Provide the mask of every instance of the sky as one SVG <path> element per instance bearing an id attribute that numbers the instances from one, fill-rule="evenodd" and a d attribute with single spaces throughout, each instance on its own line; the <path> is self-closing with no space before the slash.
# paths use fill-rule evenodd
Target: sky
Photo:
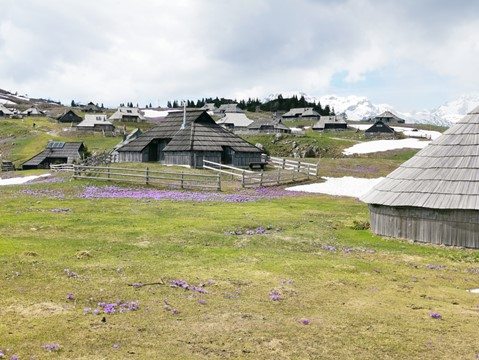
<path id="1" fill-rule="evenodd" d="M 0 8 L 0 88 L 34 97 L 50 98 L 69 106 L 72 100 L 83 104 L 91 101 L 113 107 L 129 102 L 141 105 L 166 106 L 167 101 L 187 99 L 192 100 L 216 96 L 239 100 L 251 98 L 263 99 L 270 94 L 289 95 L 300 91 L 315 97 L 334 94 L 340 96 L 354 95 L 367 97 L 375 104 L 388 104 L 401 111 L 432 109 L 463 94 L 476 92 L 479 81 L 479 1 L 469 0 L 143 0 L 2 0 Z"/>

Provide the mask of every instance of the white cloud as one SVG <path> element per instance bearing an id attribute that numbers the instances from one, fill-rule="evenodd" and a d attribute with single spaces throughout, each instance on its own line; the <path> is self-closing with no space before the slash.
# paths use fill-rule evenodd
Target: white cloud
<path id="1" fill-rule="evenodd" d="M 476 36 L 479 26 L 475 18 L 479 5 L 469 1 L 395 1 L 351 0 L 347 1 L 307 0 L 292 1 L 282 0 L 205 0 L 201 1 L 187 0 L 98 1 L 84 0 L 24 0 L 3 5 L 0 19 L 0 87 L 37 96 L 50 97 L 67 103 L 71 100 L 103 102 L 113 106 L 127 101 L 165 105 L 167 100 L 213 96 L 222 96 L 235 98 L 262 97 L 268 94 L 303 91 L 320 97 L 342 86 L 358 95 L 372 96 L 380 93 L 380 102 L 395 103 L 401 96 L 404 104 L 412 97 L 427 99 L 436 83 L 444 83 L 444 92 L 468 90 L 476 83 L 475 61 L 479 48 Z M 333 88 L 332 79 L 339 74 L 343 83 Z M 379 77 L 387 84 L 373 84 L 372 79 Z M 409 84 L 427 84 L 434 79 L 434 85 L 413 87 Z M 441 91 L 435 90 L 436 97 Z"/>

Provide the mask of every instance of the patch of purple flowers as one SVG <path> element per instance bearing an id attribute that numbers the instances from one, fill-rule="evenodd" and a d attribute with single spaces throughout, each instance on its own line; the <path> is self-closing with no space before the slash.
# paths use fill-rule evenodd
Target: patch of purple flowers
<path id="1" fill-rule="evenodd" d="M 69 270 L 70 269 L 64 269 L 64 271 L 67 275 L 67 277 L 78 278 L 79 276 L 78 274 L 74 272 Z"/>
<path id="2" fill-rule="evenodd" d="M 438 319 L 442 319 L 442 316 L 440 314 L 436 313 L 431 313 L 430 316 L 431 318 Z"/>
<path id="3" fill-rule="evenodd" d="M 269 294 L 269 296 L 270 300 L 274 301 L 278 301 L 282 300 L 282 298 L 280 294 L 277 290 L 273 289 L 272 289 Z"/>
<path id="4" fill-rule="evenodd" d="M 66 298 L 70 300 L 74 299 L 74 295 L 72 294 L 68 294 L 67 293 Z"/>
<path id="5" fill-rule="evenodd" d="M 49 352 L 56 351 L 60 349 L 60 344 L 46 344 L 41 347 Z"/>
<path id="6" fill-rule="evenodd" d="M 146 188 L 125 188 L 117 186 L 105 186 L 101 187 L 93 186 L 86 186 L 79 197 L 89 199 L 110 198 L 120 198 L 143 199 L 149 199 L 161 201 L 167 200 L 174 201 L 216 202 L 234 203 L 249 202 L 273 199 L 288 196 L 297 196 L 299 195 L 277 188 L 263 188 L 243 190 L 235 194 L 228 194 L 213 192 L 196 192 L 190 191 L 162 190 Z"/>
<path id="7" fill-rule="evenodd" d="M 310 320 L 306 319 L 302 319 L 301 322 L 303 325 L 309 325 L 310 324 Z"/>
<path id="8" fill-rule="evenodd" d="M 45 189 L 39 190 L 25 189 L 20 191 L 19 192 L 19 193 L 36 197 L 44 197 L 48 199 L 62 199 L 65 197 L 64 196 L 63 192 L 59 191 Z"/>
<path id="9" fill-rule="evenodd" d="M 179 279 L 180 280 L 170 280 L 170 287 L 173 288 L 182 288 L 196 293 L 207 294 L 208 294 L 208 290 L 204 289 L 205 283 L 201 282 L 196 286 L 188 283 L 187 281 Z M 213 283 L 209 281 L 208 281 L 207 283 Z"/>
<path id="10" fill-rule="evenodd" d="M 134 311 L 139 310 L 139 303 L 135 301 L 129 302 L 123 302 L 118 299 L 116 303 L 112 303 L 102 302 L 98 303 L 98 307 L 92 311 L 92 314 L 98 314 L 102 312 L 106 314 L 122 313 L 128 311 Z M 91 308 L 84 308 L 84 315 L 88 314 L 91 310 Z"/>
<path id="11" fill-rule="evenodd" d="M 429 264 L 425 267 L 428 269 L 436 270 L 440 270 L 446 267 L 445 265 L 437 265 L 433 264 Z"/>
<path id="12" fill-rule="evenodd" d="M 371 253 L 369 254 L 375 253 L 375 250 L 370 249 L 352 248 L 346 247 L 342 247 L 338 248 L 332 245 L 321 245 L 321 249 L 328 251 L 335 252 L 340 251 L 346 253 Z"/>
<path id="13" fill-rule="evenodd" d="M 225 235 L 238 235 L 240 236 L 244 234 L 249 235 L 261 234 L 270 235 L 271 233 L 270 227 L 267 228 L 269 229 L 266 229 L 262 227 L 259 227 L 255 229 L 246 229 L 244 232 L 243 230 L 229 231 L 224 232 Z M 281 231 L 281 228 L 278 228 L 274 231 L 278 232 Z"/>

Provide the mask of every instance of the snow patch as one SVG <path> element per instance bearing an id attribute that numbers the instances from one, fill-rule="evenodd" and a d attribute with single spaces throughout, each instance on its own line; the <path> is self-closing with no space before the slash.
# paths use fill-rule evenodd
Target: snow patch
<path id="1" fill-rule="evenodd" d="M 431 141 L 425 141 L 414 138 L 409 139 L 393 140 L 380 140 L 364 142 L 356 144 L 349 148 L 343 150 L 343 155 L 364 154 L 385 151 L 406 148 L 418 149 L 422 149 L 426 147 Z"/>
<path id="2" fill-rule="evenodd" d="M 0 177 L 0 186 L 9 185 L 14 185 L 23 184 L 29 181 L 39 178 L 51 176 L 51 174 L 44 174 L 42 175 L 34 175 L 23 177 L 10 178 L 6 179 L 1 179 Z"/>
<path id="3" fill-rule="evenodd" d="M 324 178 L 327 182 L 304 185 L 300 185 L 287 188 L 285 190 L 292 191 L 327 194 L 330 195 L 355 197 L 358 198 L 367 192 L 384 178 L 375 178 L 371 179 L 365 178 L 359 178 L 346 176 L 341 178 L 325 177 Z"/>

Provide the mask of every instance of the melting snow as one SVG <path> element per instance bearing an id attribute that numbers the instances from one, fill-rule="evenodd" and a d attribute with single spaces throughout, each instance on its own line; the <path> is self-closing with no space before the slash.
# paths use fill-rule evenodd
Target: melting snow
<path id="1" fill-rule="evenodd" d="M 294 186 L 285 189 L 289 191 L 297 191 L 313 193 L 319 193 L 340 196 L 360 197 L 372 188 L 376 184 L 384 178 L 378 178 L 370 179 L 366 178 L 346 177 L 339 178 L 325 177 L 324 178 L 327 182 L 304 185 Z"/>
<path id="2" fill-rule="evenodd" d="M 50 176 L 52 174 L 45 174 L 41 175 L 34 175 L 23 177 L 19 177 L 4 179 L 0 179 L 0 186 L 9 185 L 15 185 L 22 184 L 27 182 L 38 178 Z"/>
<path id="3" fill-rule="evenodd" d="M 361 154 L 371 153 L 390 150 L 405 148 L 410 148 L 421 149 L 426 147 L 430 142 L 417 139 L 403 139 L 399 140 L 381 140 L 369 141 L 356 144 L 353 146 L 342 151 L 344 155 Z"/>

